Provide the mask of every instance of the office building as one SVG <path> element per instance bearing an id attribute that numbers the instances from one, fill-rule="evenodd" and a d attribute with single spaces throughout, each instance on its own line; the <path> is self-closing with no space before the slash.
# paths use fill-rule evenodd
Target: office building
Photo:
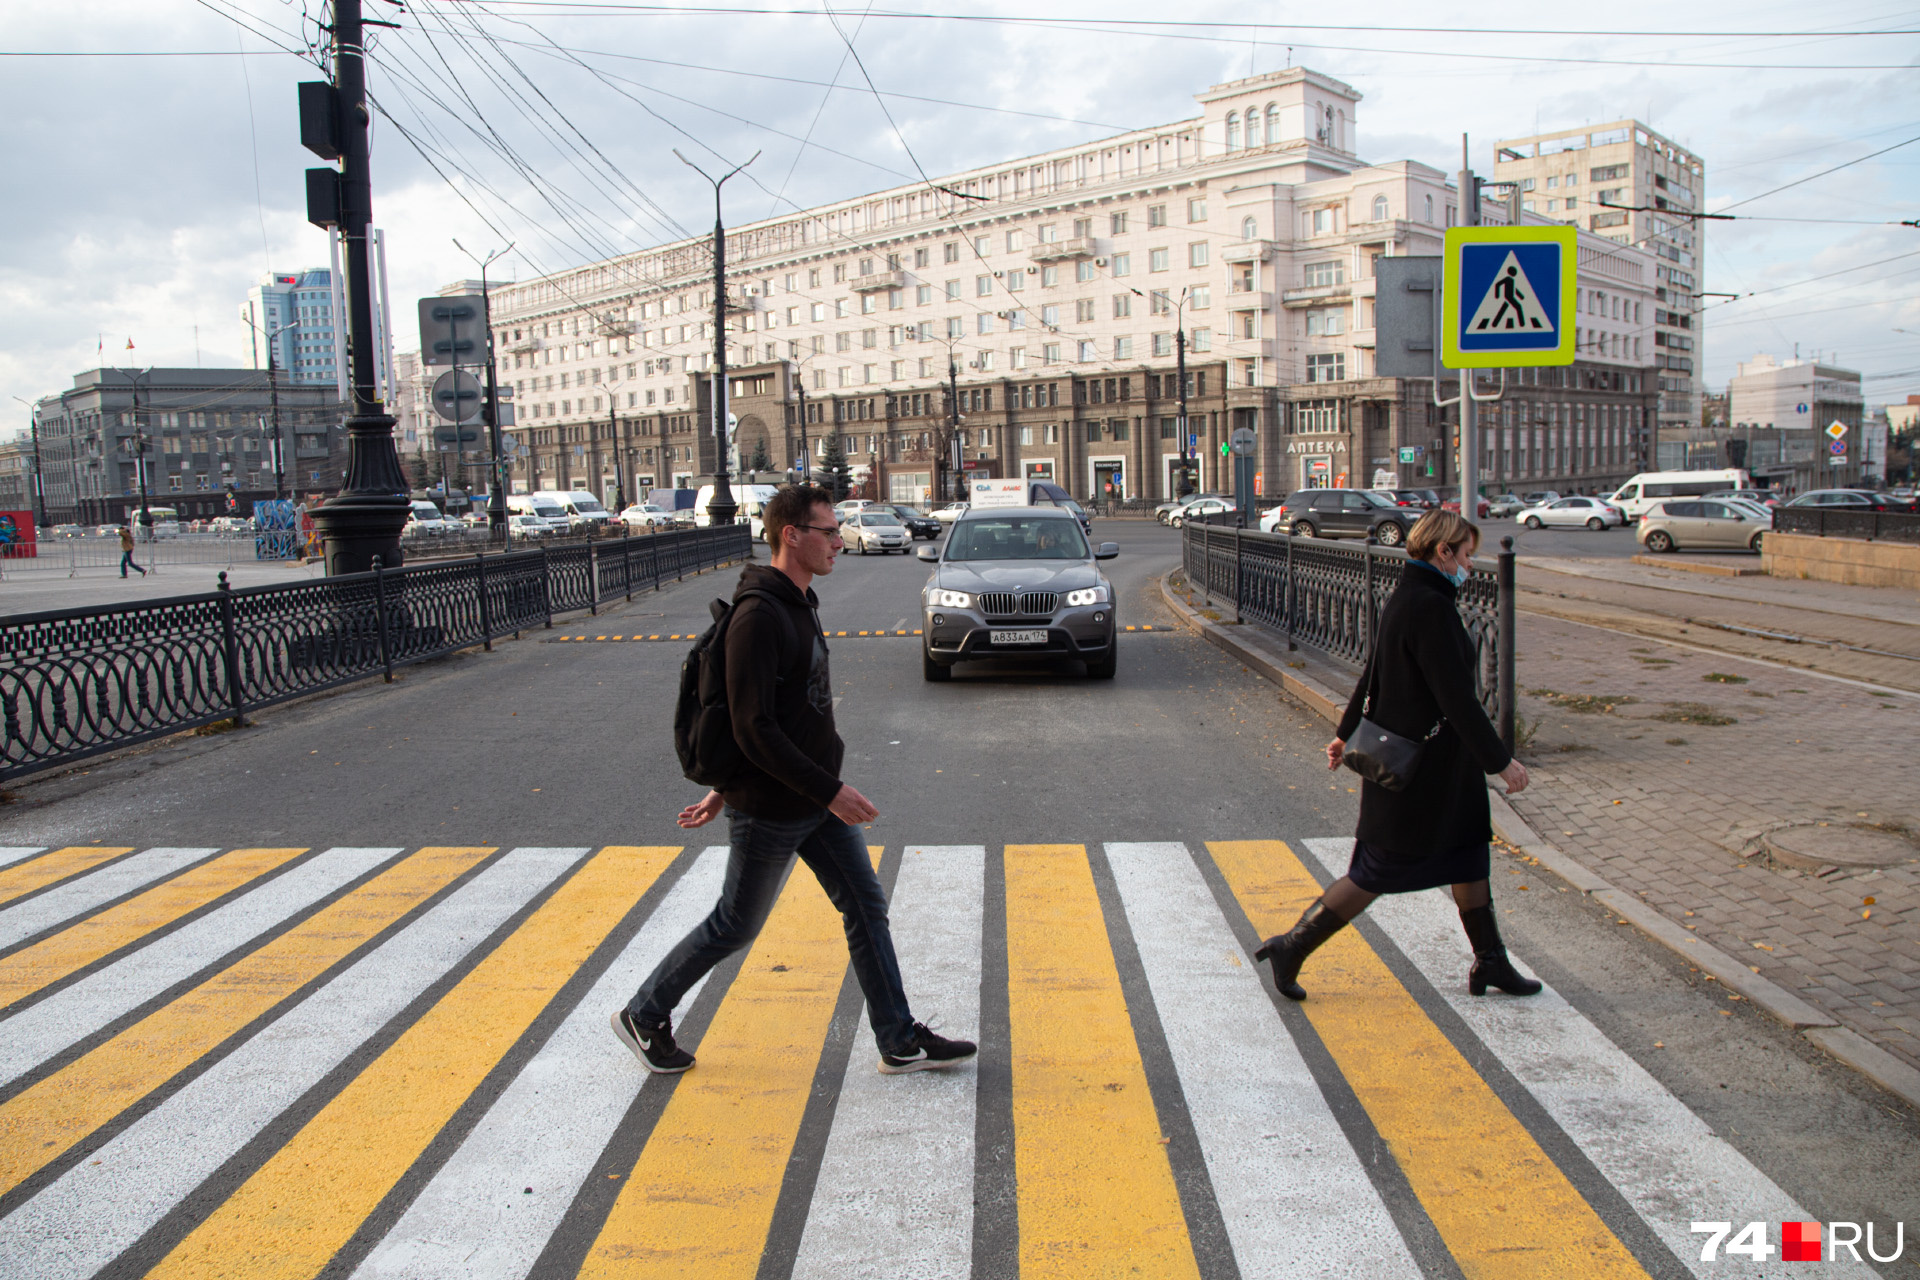
<path id="1" fill-rule="evenodd" d="M 1764 353 L 1737 365 L 1737 374 L 1729 382 L 1727 434 L 1714 465 L 1746 467 L 1762 483 L 1799 492 L 1814 488 L 1843 487 L 1862 483 L 1865 406 L 1860 372 L 1796 356 L 1783 361 Z M 1884 476 L 1884 444 L 1877 460 Z M 1688 458 L 1686 465 L 1703 465 Z M 1667 461 L 1680 461 L 1670 452 Z M 1844 430 L 1831 432 L 1835 423 Z"/>
<path id="2" fill-rule="evenodd" d="M 1296 67 L 1210 87 L 1191 118 L 743 225 L 728 230 L 727 340 L 737 456 L 751 458 L 762 443 L 781 466 L 819 457 L 837 435 L 865 494 L 908 501 L 951 495 L 956 451 L 962 475 L 1049 477 L 1081 497 L 1155 499 L 1172 491 L 1183 443 L 1194 456 L 1199 488 L 1231 484 L 1221 447 L 1238 426 L 1256 430 L 1258 483 L 1269 494 L 1315 485 L 1454 484 L 1452 412 L 1434 408 L 1431 380 L 1382 378 L 1374 372 L 1374 262 L 1385 256 L 1437 254 L 1459 207 L 1448 173 L 1412 160 L 1368 164 L 1359 154 L 1356 90 L 1316 71 Z M 517 489 L 585 487 L 610 500 L 658 486 L 697 483 L 713 470 L 711 256 L 704 236 L 492 290 L 499 377 L 515 389 L 524 457 L 512 477 Z M 1580 362 L 1519 379 L 1501 408 L 1481 414 L 1496 456 L 1485 476 L 1530 488 L 1591 489 L 1640 469 L 1656 391 L 1651 380 L 1655 257 L 1582 230 Z M 1178 345 L 1185 335 L 1187 430 L 1181 432 Z M 959 409 L 958 449 L 948 437 L 950 401 Z"/>

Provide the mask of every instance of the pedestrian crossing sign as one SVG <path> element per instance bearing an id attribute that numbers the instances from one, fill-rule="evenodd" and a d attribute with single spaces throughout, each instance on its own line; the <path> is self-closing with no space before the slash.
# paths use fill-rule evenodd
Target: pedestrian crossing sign
<path id="1" fill-rule="evenodd" d="M 1566 365 L 1575 361 L 1574 305 L 1577 295 L 1577 229 L 1571 225 L 1507 227 L 1457 227 L 1446 230 L 1442 282 L 1442 364 L 1450 369 Z"/>

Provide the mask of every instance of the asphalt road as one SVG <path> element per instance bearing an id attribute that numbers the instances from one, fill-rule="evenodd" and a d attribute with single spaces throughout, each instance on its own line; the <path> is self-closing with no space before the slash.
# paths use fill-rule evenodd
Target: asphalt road
<path id="1" fill-rule="evenodd" d="M 309 1232 L 321 1259 L 362 1275 L 567 1274 L 653 1247 L 661 1267 L 699 1275 L 1046 1275 L 1103 1239 L 1178 1259 L 1143 1275 L 1774 1275 L 1772 1266 L 1700 1263 L 1689 1221 L 1764 1221 L 1776 1249 L 1782 1217 L 1879 1224 L 1881 1250 L 1903 1220 L 1907 1253 L 1881 1275 L 1920 1275 L 1920 1121 L 1858 1078 L 1525 861 L 1497 856 L 1495 895 L 1513 952 L 1553 988 L 1534 1003 L 1464 997 L 1465 950 L 1445 903 L 1431 894 L 1389 903 L 1308 969 L 1304 1007 L 1263 996 L 1246 955 L 1340 869 L 1357 797 L 1319 758 L 1326 727 L 1207 643 L 1181 630 L 1123 633 L 1118 678 L 1093 682 L 1076 667 L 960 671 L 945 685 L 922 682 L 915 638 L 850 635 L 830 642 L 847 777 L 881 809 L 866 838 L 879 851 L 910 991 L 985 1046 L 977 1069 L 878 1096 L 856 988 L 840 979 L 770 995 L 768 973 L 839 963 L 838 923 L 796 877 L 761 944 L 683 1007 L 683 1029 L 703 1064 L 679 1082 L 642 1079 L 605 1031 L 606 1011 L 710 896 L 719 867 L 671 818 L 700 792 L 678 776 L 668 732 L 683 641 L 630 639 L 695 632 L 736 575 L 725 569 L 591 617 L 261 716 L 254 728 L 168 743 L 17 789 L 0 817 L 4 845 L 179 850 L 172 858 L 285 846 L 367 858 L 500 848 L 376 938 L 270 1007 L 291 1038 L 268 1054 L 267 1014 L 205 1050 L 235 1065 L 100 1104 L 100 1130 L 51 1163 L 0 1167 L 0 1273 L 44 1275 L 197 1273 Z M 0 1128 L 21 1153 L 34 1123 L 74 1126 L 69 1100 L 108 1086 L 67 1080 L 185 989 L 155 975 L 149 1004 L 71 1012 L 88 982 L 10 1009 L 16 1082 L 0 1086 Z M 912 631 L 925 566 L 898 556 L 844 558 L 819 588 L 829 631 Z M 1109 566 L 1121 625 L 1167 627 L 1155 580 L 1175 564 L 1178 534 L 1144 522 L 1095 522 L 1123 551 Z M 531 1241 L 519 1263 L 446 1269 L 432 1250 L 482 1223 L 493 1250 Z M 514 1078 L 564 1082 L 566 1140 L 515 1132 L 547 1114 Z M 572 984 L 568 924 L 544 903 L 596 919 L 586 977 Z M 359 1156 L 321 1195 L 300 1190 L 338 1132 Z M 453 1086 L 467 1029 L 506 1037 Z M 394 1106 L 446 1104 L 409 1149 Z M 457 1039 L 415 1043 L 437 1002 L 460 1014 Z M 285 1206 L 339 1200 L 327 1222 L 289 1226 Z M 745 1254 L 707 1257 L 698 1242 L 745 1230 Z M 242 1098 L 262 1118 L 224 1126 L 209 1119 Z M 78 872 L 9 913 L 86 887 Z M 496 980 L 475 945 L 527 967 Z M 359 1096 L 382 1079 L 407 1082 L 397 1102 Z M 1607 545 L 1625 534 L 1532 536 Z M 142 961 L 103 951 L 93 970 Z M 484 1171 L 515 1184 L 495 1202 Z M 893 1256 L 915 1240 L 939 1258 Z M 604 926 L 625 950 L 592 949 Z"/>

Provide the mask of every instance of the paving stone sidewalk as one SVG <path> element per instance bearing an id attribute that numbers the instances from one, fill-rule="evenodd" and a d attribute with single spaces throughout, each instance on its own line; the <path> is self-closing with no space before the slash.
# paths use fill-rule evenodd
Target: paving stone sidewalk
<path id="1" fill-rule="evenodd" d="M 1520 616 L 1517 677 L 1522 718 L 1534 735 L 1521 752 L 1534 784 L 1512 801 L 1521 817 L 1582 864 L 1910 1064 L 1920 1069 L 1920 843 L 1920 799 L 1912 774 L 1913 746 L 1920 741 L 1920 697 L 1875 693 L 1853 684 L 1524 612 Z M 1831 865 L 1800 868 L 1777 861 L 1760 845 L 1764 833 L 1790 824 L 1857 830 L 1862 846 L 1893 832 L 1907 840 L 1900 862 L 1875 868 Z"/>

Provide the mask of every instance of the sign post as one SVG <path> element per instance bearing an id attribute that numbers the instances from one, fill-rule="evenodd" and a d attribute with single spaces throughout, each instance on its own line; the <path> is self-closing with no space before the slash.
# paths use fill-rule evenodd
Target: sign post
<path id="1" fill-rule="evenodd" d="M 1442 311 L 1440 361 L 1445 368 L 1461 371 L 1460 489 L 1462 515 L 1471 520 L 1477 515 L 1479 435 L 1473 406 L 1480 400 L 1498 400 L 1500 392 L 1482 397 L 1473 390 L 1474 370 L 1573 364 L 1575 357 L 1575 302 L 1577 298 L 1577 228 L 1564 224 L 1552 226 L 1464 226 L 1446 230 L 1442 266 Z"/>

